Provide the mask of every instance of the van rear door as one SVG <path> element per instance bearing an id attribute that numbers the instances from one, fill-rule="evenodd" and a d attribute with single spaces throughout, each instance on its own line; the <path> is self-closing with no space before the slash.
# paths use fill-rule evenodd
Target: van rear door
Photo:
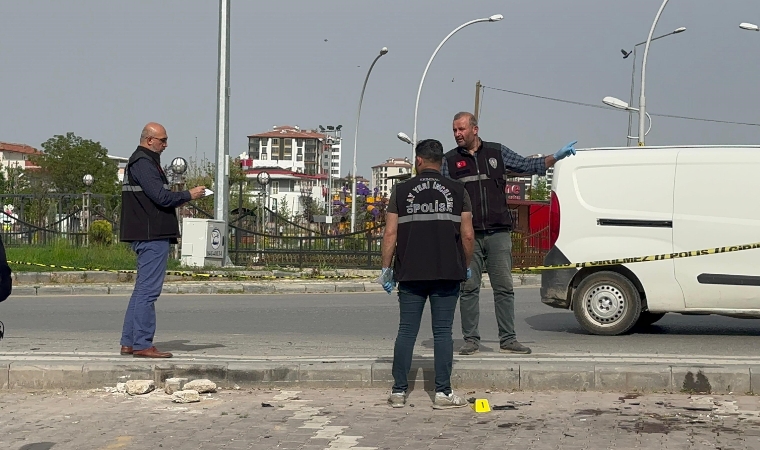
<path id="1" fill-rule="evenodd" d="M 760 241 L 760 212 L 757 196 L 760 191 L 760 148 L 727 147 L 684 149 L 680 151 L 677 158 L 674 198 L 673 238 L 674 254 L 710 248 L 739 246 Z M 687 308 L 709 309 L 713 308 L 730 309 L 760 309 L 760 249 L 674 259 L 676 278 L 683 291 Z"/>

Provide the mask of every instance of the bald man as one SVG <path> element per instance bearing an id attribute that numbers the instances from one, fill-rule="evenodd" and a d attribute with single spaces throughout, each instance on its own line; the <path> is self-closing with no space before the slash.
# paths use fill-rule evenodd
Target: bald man
<path id="1" fill-rule="evenodd" d="M 145 358 L 170 358 L 173 354 L 159 351 L 153 344 L 156 327 L 155 302 L 161 293 L 171 244 L 176 244 L 180 233 L 175 207 L 204 196 L 205 186 L 199 186 L 183 192 L 172 192 L 167 178 L 161 166 L 160 156 L 169 144 L 166 129 L 160 124 L 150 122 L 144 128 L 140 137 L 140 144 L 129 159 L 125 172 L 122 190 L 122 202 L 120 236 L 121 242 L 129 242 L 137 255 L 137 273 L 135 287 L 125 315 L 121 340 L 121 354 Z"/>

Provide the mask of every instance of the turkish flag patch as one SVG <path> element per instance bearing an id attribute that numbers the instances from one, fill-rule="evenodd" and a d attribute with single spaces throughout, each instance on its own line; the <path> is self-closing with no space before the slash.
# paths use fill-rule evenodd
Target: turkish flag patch
<path id="1" fill-rule="evenodd" d="M 459 169 L 460 169 L 466 166 L 467 165 L 466 161 L 462 160 L 456 162 L 456 168 Z"/>

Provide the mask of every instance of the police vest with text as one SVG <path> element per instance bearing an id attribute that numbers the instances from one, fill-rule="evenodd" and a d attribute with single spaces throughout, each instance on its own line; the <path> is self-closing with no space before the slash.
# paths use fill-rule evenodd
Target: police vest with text
<path id="1" fill-rule="evenodd" d="M 465 149 L 459 147 L 446 153 L 445 157 L 450 177 L 463 183 L 469 193 L 473 211 L 473 229 L 477 231 L 512 230 L 512 218 L 507 204 L 506 185 L 506 169 L 503 162 L 500 144 L 482 141 L 482 145 L 473 156 Z"/>
<path id="2" fill-rule="evenodd" d="M 122 187 L 122 203 L 120 235 L 120 240 L 124 242 L 169 239 L 171 243 L 177 243 L 177 239 L 180 235 L 178 221 L 175 207 L 165 207 L 158 205 L 148 198 L 141 186 L 133 180 L 130 169 L 133 163 L 139 159 L 146 158 L 156 164 L 156 169 L 160 174 L 165 190 L 170 188 L 167 177 L 161 168 L 159 155 L 143 147 L 138 147 L 129 159 L 124 175 L 124 181 Z"/>
<path id="3" fill-rule="evenodd" d="M 409 281 L 421 281 L 444 280 L 463 281 L 466 276 L 465 256 L 460 231 L 462 210 L 464 206 L 464 186 L 442 176 L 438 171 L 424 170 L 415 177 L 396 186 L 396 201 L 398 208 L 398 223 L 396 257 L 394 265 L 395 279 L 400 282 Z"/>

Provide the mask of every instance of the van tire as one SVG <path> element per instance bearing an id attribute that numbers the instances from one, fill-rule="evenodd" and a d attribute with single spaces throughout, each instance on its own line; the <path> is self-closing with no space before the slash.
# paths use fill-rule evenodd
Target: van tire
<path id="1" fill-rule="evenodd" d="M 641 312 L 641 299 L 638 291 L 630 280 L 617 272 L 607 271 L 602 271 L 591 274 L 581 281 L 573 295 L 573 311 L 578 322 L 588 332 L 599 335 L 619 335 L 627 332 L 638 322 Z"/>

